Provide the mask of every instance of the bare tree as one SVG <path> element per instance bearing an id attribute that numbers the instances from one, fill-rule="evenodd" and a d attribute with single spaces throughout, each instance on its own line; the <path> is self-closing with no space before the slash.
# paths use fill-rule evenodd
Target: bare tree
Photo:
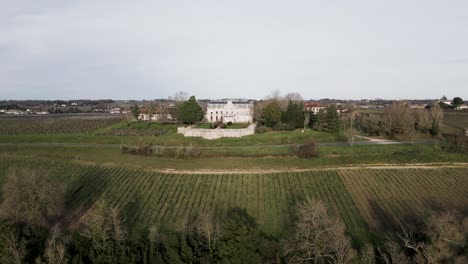
<path id="1" fill-rule="evenodd" d="M 179 91 L 175 93 L 172 98 L 175 102 L 180 102 L 185 101 L 189 98 L 189 94 L 187 92 L 183 91 Z"/>
<path id="2" fill-rule="evenodd" d="M 403 101 L 396 101 L 386 110 L 383 122 L 383 124 L 387 132 L 392 139 L 397 135 L 401 135 L 407 133 L 411 127 L 414 127 L 414 122 L 413 117 L 410 113 L 410 109 L 408 103 Z"/>
<path id="3" fill-rule="evenodd" d="M 287 101 L 302 102 L 303 102 L 303 98 L 302 97 L 299 93 L 295 92 L 290 92 L 285 95 L 283 99 Z"/>
<path id="4" fill-rule="evenodd" d="M 6 252 L 6 256 L 2 256 L 4 261 L 6 261 L 9 263 L 16 264 L 22 264 L 26 255 L 26 242 L 24 239 L 20 239 L 17 233 L 16 233 L 11 230 L 2 234 L 1 240 L 0 240 L 5 248 Z"/>
<path id="5" fill-rule="evenodd" d="M 304 202 L 298 205 L 297 209 L 298 215 L 298 219 L 295 225 L 294 233 L 290 237 L 284 244 L 284 253 L 286 258 L 289 263 L 303 263 L 307 262 L 316 263 L 351 263 L 356 258 L 356 253 L 352 248 L 350 241 L 345 235 L 345 226 L 339 221 L 330 217 L 327 212 L 325 205 L 321 201 L 317 201 L 307 198 Z"/>
<path id="6" fill-rule="evenodd" d="M 359 263 L 364 264 L 375 264 L 376 262 L 375 252 L 373 247 L 371 244 L 368 244 L 364 245 L 359 255 Z"/>
<path id="7" fill-rule="evenodd" d="M 47 242 L 44 255 L 45 261 L 43 261 L 43 263 L 54 264 L 63 264 L 68 262 L 65 244 L 64 243 L 61 239 L 62 235 L 60 231 L 59 230 L 58 226 L 55 226 L 52 230 L 50 237 Z M 38 263 L 39 259 L 35 261 Z"/>
<path id="8" fill-rule="evenodd" d="M 461 219 L 451 212 L 447 212 L 440 214 L 433 214 L 429 217 L 423 230 L 423 232 L 427 238 L 425 241 L 418 241 L 415 236 L 404 230 L 403 235 L 399 236 L 405 248 L 415 251 L 415 259 L 417 263 L 450 263 L 466 259 L 467 256 L 459 255 L 468 244 L 468 218 Z"/>
<path id="9" fill-rule="evenodd" d="M 430 131 L 433 136 L 439 136 L 440 134 L 440 128 L 443 118 L 443 110 L 441 106 L 437 103 L 433 103 L 430 109 L 431 122 L 431 126 Z"/>
<path id="10" fill-rule="evenodd" d="M 202 212 L 198 217 L 196 224 L 196 231 L 203 239 L 202 244 L 203 242 L 210 252 L 213 252 L 216 248 L 217 244 L 221 238 L 221 226 L 219 222 L 213 217 L 213 215 L 207 212 Z"/>
<path id="11" fill-rule="evenodd" d="M 4 184 L 2 193 L 3 201 L 0 207 L 0 215 L 16 222 L 23 222 L 31 225 L 35 225 L 47 227 L 54 226 L 63 213 L 64 195 L 64 188 L 60 181 L 51 178 L 45 170 L 15 169 L 8 171 L 6 181 Z"/>
<path id="12" fill-rule="evenodd" d="M 84 226 L 83 233 L 84 236 L 92 240 L 95 247 L 102 250 L 105 246 L 109 239 L 113 239 L 116 241 L 121 241 L 125 234 L 123 227 L 123 220 L 120 216 L 119 212 L 116 208 L 110 207 L 107 205 L 106 201 L 101 200 L 95 204 L 94 208 L 90 210 L 84 218 L 83 221 Z"/>
<path id="13" fill-rule="evenodd" d="M 343 120 L 342 118 L 343 123 L 344 133 L 347 139 L 348 143 L 351 147 L 354 145 L 355 137 L 358 133 L 358 132 L 353 126 L 354 120 L 354 116 L 352 112 L 349 116 L 344 116 Z"/>
<path id="14" fill-rule="evenodd" d="M 380 250 L 380 254 L 386 264 L 409 264 L 410 260 L 404 253 L 401 246 L 400 245 L 397 241 L 390 239 L 385 243 L 385 253 Z"/>

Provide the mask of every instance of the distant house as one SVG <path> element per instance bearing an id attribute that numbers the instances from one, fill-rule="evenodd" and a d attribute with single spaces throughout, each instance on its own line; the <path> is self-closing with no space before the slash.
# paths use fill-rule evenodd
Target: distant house
<path id="1" fill-rule="evenodd" d="M 9 110 L 5 112 L 7 113 L 5 114 L 14 115 L 21 115 L 26 113 L 20 110 Z"/>
<path id="2" fill-rule="evenodd" d="M 316 114 L 321 110 L 327 108 L 315 102 L 306 102 L 304 105 L 304 110 L 310 112 L 314 112 L 312 113 Z"/>
<path id="3" fill-rule="evenodd" d="M 412 109 L 425 109 L 427 106 L 427 104 L 411 104 L 410 107 Z"/>
<path id="4" fill-rule="evenodd" d="M 112 108 L 110 111 L 111 114 L 120 114 L 121 113 L 121 109 L 119 108 Z"/>
<path id="5" fill-rule="evenodd" d="M 209 122 L 218 122 L 216 121 L 227 123 L 227 122 L 238 123 L 252 123 L 253 121 L 254 105 L 253 101 L 246 100 L 242 99 L 224 99 L 222 100 L 215 100 L 208 103 L 206 110 L 205 119 Z"/>

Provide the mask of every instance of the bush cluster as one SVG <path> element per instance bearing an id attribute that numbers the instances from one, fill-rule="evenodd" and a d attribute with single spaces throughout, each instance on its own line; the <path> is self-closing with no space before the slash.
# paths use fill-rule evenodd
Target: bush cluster
<path id="1" fill-rule="evenodd" d="M 255 133 L 259 133 L 259 134 L 268 132 L 268 128 L 265 126 L 257 126 L 255 129 Z"/>
<path id="2" fill-rule="evenodd" d="M 154 155 L 160 157 L 178 158 L 181 159 L 194 158 L 198 158 L 201 156 L 202 152 L 200 148 L 196 146 L 190 145 L 186 146 L 182 146 L 171 148 L 166 147 L 162 148 L 156 148 L 154 152 Z"/>
<path id="3" fill-rule="evenodd" d="M 292 149 L 293 154 L 297 156 L 299 158 L 309 159 L 314 158 L 319 156 L 319 153 L 315 142 L 313 141 L 311 141 L 302 145 L 297 146 L 293 146 Z"/>
<path id="4" fill-rule="evenodd" d="M 274 124 L 272 128 L 273 130 L 278 131 L 293 131 L 295 129 L 294 125 L 286 123 L 279 122 L 275 124 Z"/>

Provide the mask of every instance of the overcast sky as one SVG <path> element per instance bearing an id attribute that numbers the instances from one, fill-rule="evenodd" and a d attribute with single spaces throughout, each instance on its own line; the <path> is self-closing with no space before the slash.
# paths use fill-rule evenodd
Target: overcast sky
<path id="1" fill-rule="evenodd" d="M 452 97 L 459 96 L 468 100 L 468 0 L 356 0 L 350 1 L 320 0 L 288 1 L 258 0 L 211 1 L 145 0 L 0 0 L 0 99 L 73 99 L 82 98 L 143 99 L 166 98 L 178 91 L 185 91 L 200 98 L 263 98 L 275 89 L 284 92 L 299 92 L 305 98 L 340 98 L 344 99 L 373 98 L 399 99 Z"/>

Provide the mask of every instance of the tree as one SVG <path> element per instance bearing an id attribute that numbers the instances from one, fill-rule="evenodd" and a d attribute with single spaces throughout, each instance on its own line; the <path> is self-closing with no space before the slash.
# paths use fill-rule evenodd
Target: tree
<path id="1" fill-rule="evenodd" d="M 349 116 L 349 118 L 348 117 L 344 117 L 343 120 L 343 126 L 348 143 L 352 148 L 353 145 L 355 140 L 355 136 L 357 133 L 357 132 L 353 127 L 353 123 L 354 115 L 351 113 Z M 347 120 L 349 119 L 349 121 Z"/>
<path id="2" fill-rule="evenodd" d="M 413 115 L 411 115 L 409 106 L 406 102 L 402 101 L 395 101 L 385 112 L 383 123 L 387 133 L 392 139 L 397 135 L 402 135 L 406 133 L 411 129 L 414 128 L 414 124 Z"/>
<path id="3" fill-rule="evenodd" d="M 303 106 L 302 102 L 298 102 L 290 100 L 287 107 L 286 111 L 282 112 L 281 117 L 281 122 L 289 124 L 295 128 L 299 128 L 303 127 L 304 123 L 304 113 Z"/>
<path id="4" fill-rule="evenodd" d="M 459 97 L 454 97 L 452 103 L 454 109 L 455 107 L 455 109 L 462 105 L 464 103 L 463 99 Z"/>
<path id="5" fill-rule="evenodd" d="M 188 93 L 183 91 L 179 91 L 177 92 L 176 92 L 172 98 L 175 102 L 181 102 L 186 101 L 188 97 Z"/>
<path id="6" fill-rule="evenodd" d="M 277 101 L 272 101 L 263 109 L 262 114 L 262 121 L 266 126 L 271 127 L 275 124 L 281 121 L 281 115 L 282 113 L 281 108 Z"/>
<path id="7" fill-rule="evenodd" d="M 7 177 L 2 190 L 3 201 L 0 207 L 0 215 L 17 223 L 25 223 L 31 226 L 36 226 L 49 227 L 54 225 L 63 212 L 64 196 L 64 188 L 62 184 L 48 175 L 47 171 L 36 169 L 37 170 L 23 169 L 14 169 L 7 172 Z"/>
<path id="8" fill-rule="evenodd" d="M 131 106 L 131 111 L 134 118 L 137 119 L 139 118 L 140 112 L 139 106 L 135 104 L 132 108 Z"/>
<path id="9" fill-rule="evenodd" d="M 203 238 L 203 243 L 210 253 L 211 255 L 216 249 L 218 243 L 222 236 L 221 237 L 222 232 L 221 231 L 221 226 L 218 222 L 210 213 L 205 212 L 200 214 L 197 220 L 196 225 L 196 230 L 199 235 Z"/>
<path id="10" fill-rule="evenodd" d="M 284 254 L 288 263 L 352 263 L 356 257 L 356 253 L 353 249 L 351 245 L 350 239 L 345 236 L 345 229 L 344 224 L 337 220 L 330 217 L 323 202 L 307 198 L 297 206 L 297 221 L 295 224 L 293 232 L 284 244 Z"/>
<path id="11" fill-rule="evenodd" d="M 443 213 L 432 213 L 426 221 L 422 230 L 422 234 L 416 235 L 405 231 L 404 234 L 399 236 L 402 245 L 408 250 L 413 251 L 415 257 L 416 263 L 467 263 L 466 252 L 468 244 L 468 218 L 462 218 L 451 212 Z"/>
<path id="12" fill-rule="evenodd" d="M 183 102 L 177 105 L 177 112 L 176 110 L 177 119 L 182 122 L 186 124 L 193 124 L 194 122 L 198 122 L 202 120 L 203 118 L 203 111 L 199 104 L 194 96 L 191 96 L 188 101 Z"/>
<path id="13" fill-rule="evenodd" d="M 430 109 L 430 114 L 431 122 L 430 132 L 432 136 L 439 136 L 440 134 L 440 126 L 443 119 L 443 111 L 441 106 L 439 105 L 441 104 L 433 103 Z"/>
<path id="14" fill-rule="evenodd" d="M 331 105 L 326 108 L 325 131 L 329 133 L 335 133 L 339 132 L 340 128 L 339 120 L 339 116 L 335 105 Z"/>
<path id="15" fill-rule="evenodd" d="M 254 218 L 249 215 L 245 209 L 237 208 L 230 208 L 227 212 L 223 222 L 222 230 L 223 234 L 219 242 L 219 245 L 217 251 L 217 255 L 219 262 L 228 263 L 260 263 L 260 236 L 257 224 Z"/>

